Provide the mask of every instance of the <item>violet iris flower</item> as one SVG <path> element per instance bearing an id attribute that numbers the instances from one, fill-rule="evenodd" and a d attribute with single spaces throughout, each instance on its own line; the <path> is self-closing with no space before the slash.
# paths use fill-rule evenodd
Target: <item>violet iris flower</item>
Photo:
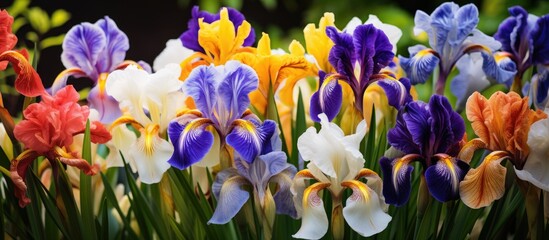
<path id="1" fill-rule="evenodd" d="M 168 133 L 175 150 L 168 162 L 173 166 L 179 169 L 183 169 L 200 162 L 198 166 L 209 167 L 217 165 L 220 160 L 220 153 L 227 145 L 231 147 L 248 163 L 252 163 L 258 154 L 262 152 L 266 146 L 262 146 L 263 140 L 271 138 L 276 128 L 276 123 L 270 120 L 261 123 L 259 119 L 247 109 L 250 102 L 248 94 L 258 87 L 258 76 L 252 68 L 237 61 L 228 61 L 225 65 L 215 66 L 199 66 L 192 71 L 183 86 L 184 92 L 193 98 L 198 110 L 191 110 L 171 121 L 168 128 Z"/>
<path id="2" fill-rule="evenodd" d="M 292 182 L 297 170 L 293 165 L 287 163 L 287 158 L 285 153 L 281 151 L 281 141 L 278 134 L 274 134 L 271 139 L 264 139 L 263 146 L 263 150 L 255 157 L 251 163 L 237 155 L 235 159 L 235 167 L 228 168 L 220 172 L 217 176 L 212 188 L 214 194 L 218 203 L 214 213 L 208 223 L 220 224 L 224 224 L 230 221 L 240 210 L 250 198 L 250 192 L 242 188 L 245 185 L 250 185 L 253 194 L 256 210 L 262 219 L 264 224 L 267 223 L 271 229 L 274 222 L 274 214 L 286 214 L 296 219 L 297 215 L 290 189 Z M 277 191 L 272 195 L 271 190 L 273 182 L 276 186 Z"/>
<path id="3" fill-rule="evenodd" d="M 434 69 L 438 66 L 439 70 L 438 77 L 436 81 L 436 93 L 440 95 L 444 94 L 445 85 L 448 77 L 457 61 L 466 54 L 477 52 L 482 53 L 483 63 L 482 69 L 488 77 L 494 79 L 499 83 L 506 83 L 516 72 L 500 68 L 493 57 L 492 52 L 500 48 L 501 44 L 492 38 L 486 35 L 476 28 L 479 20 L 477 7 L 471 3 L 461 7 L 454 3 L 448 2 L 437 7 L 430 16 L 421 10 L 417 11 L 414 19 L 415 23 L 414 31 L 416 35 L 422 32 L 426 32 L 429 37 L 429 44 L 431 48 L 420 45 L 413 46 L 409 48 L 410 58 L 399 57 L 402 68 L 404 69 L 412 84 L 425 83 L 428 77 L 433 73 Z"/>
<path id="4" fill-rule="evenodd" d="M 124 62 L 126 52 L 129 48 L 129 41 L 125 33 L 121 31 L 113 20 L 106 16 L 93 24 L 85 22 L 71 28 L 66 35 L 62 45 L 63 51 L 60 58 L 67 69 L 60 73 L 49 90 L 53 94 L 67 84 L 67 80 L 69 76 L 82 77 L 87 77 L 93 81 L 94 87 L 89 91 L 88 100 L 90 108 L 96 109 L 100 115 L 100 121 L 104 123 L 109 123 L 122 115 L 117 101 L 106 93 L 105 89 L 107 76 L 110 72 L 128 65 L 129 64 Z M 141 62 L 142 68 L 151 70 L 147 63 Z"/>
<path id="5" fill-rule="evenodd" d="M 383 31 L 376 28 L 371 24 L 357 26 L 352 35 L 344 32 L 339 32 L 335 27 L 329 26 L 326 29 L 326 34 L 335 44 L 332 48 L 329 55 L 329 61 L 336 70 L 337 74 L 327 74 L 321 71 L 319 74 L 320 79 L 318 91 L 312 94 L 310 112 L 311 118 L 315 121 L 320 122 L 318 115 L 325 112 L 330 122 L 338 114 L 341 108 L 342 100 L 342 88 L 339 83 L 339 79 L 351 87 L 354 97 L 354 106 L 363 116 L 364 106 L 364 95 L 369 86 L 375 84 L 379 84 L 383 89 L 387 95 L 396 98 L 388 98 L 392 106 L 402 105 L 412 97 L 408 94 L 410 86 L 408 79 L 395 80 L 394 77 L 381 71 L 392 62 L 394 55 L 392 51 L 393 46 Z"/>
<path id="6" fill-rule="evenodd" d="M 203 22 L 207 23 L 211 23 L 220 20 L 220 16 L 219 12 L 215 14 L 210 13 L 205 11 L 199 11 L 199 6 L 194 6 L 192 10 L 192 18 L 188 22 L 188 30 L 181 34 L 179 38 L 182 43 L 184 47 L 199 52 L 206 53 L 202 47 L 199 42 L 198 32 L 200 28 L 199 23 L 199 19 L 203 17 Z M 229 19 L 234 25 L 235 28 L 239 27 L 245 19 L 244 15 L 237 10 L 232 8 L 227 7 Z M 244 47 L 253 45 L 255 41 L 255 33 L 252 27 L 249 35 L 244 41 L 243 45 Z"/>
<path id="7" fill-rule="evenodd" d="M 419 161 L 422 165 L 427 186 L 432 196 L 439 201 L 447 201 L 459 198 L 459 184 L 463 179 L 470 167 L 467 163 L 453 157 L 458 154 L 465 130 L 465 124 L 460 115 L 453 111 L 451 105 L 445 97 L 438 95 L 433 95 L 428 103 L 418 101 L 410 102 L 398 112 L 396 127 L 388 131 L 387 138 L 391 146 L 403 152 L 405 156 L 393 159 L 384 157 L 379 160 L 383 174 L 383 193 L 387 203 L 401 206 L 407 202 L 411 192 L 411 174 L 413 170 L 412 161 Z"/>

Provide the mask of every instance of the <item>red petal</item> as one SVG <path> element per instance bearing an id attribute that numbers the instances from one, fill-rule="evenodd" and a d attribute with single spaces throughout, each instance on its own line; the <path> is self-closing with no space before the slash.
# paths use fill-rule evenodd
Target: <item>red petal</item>
<path id="1" fill-rule="evenodd" d="M 15 87 L 17 91 L 24 95 L 28 97 L 35 97 L 46 93 L 45 89 L 39 76 L 37 72 L 33 68 L 30 63 L 26 60 L 24 56 L 18 52 L 14 51 L 7 51 L 0 54 L 0 61 L 9 61 L 12 65 L 13 68 L 18 75 L 15 81 Z"/>

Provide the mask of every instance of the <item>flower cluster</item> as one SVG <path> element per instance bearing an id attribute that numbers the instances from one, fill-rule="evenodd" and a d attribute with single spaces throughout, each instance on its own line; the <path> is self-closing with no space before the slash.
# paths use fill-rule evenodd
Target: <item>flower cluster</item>
<path id="1" fill-rule="evenodd" d="M 113 214 L 129 237 L 160 238 L 180 237 L 205 238 L 212 224 L 225 226 L 239 236 L 250 236 L 269 239 L 293 221 L 277 214 L 300 220 L 292 232 L 294 238 L 320 239 L 330 230 L 333 239 L 344 239 L 348 233 L 367 237 L 382 233 L 395 239 L 396 227 L 388 233 L 385 229 L 411 224 L 407 209 L 417 210 L 415 237 L 437 237 L 423 234 L 425 221 L 433 224 L 434 234 L 443 226 L 437 238 L 447 237 L 448 225 L 459 220 L 464 208 L 485 208 L 507 194 L 517 194 L 516 187 L 522 191 L 531 232 L 536 225 L 544 191 L 549 191 L 549 122 L 547 118 L 549 91 L 549 15 L 538 17 L 517 6 L 509 9 L 510 17 L 503 21 L 493 38 L 478 30 L 479 12 L 474 4 L 443 3 L 430 14 L 417 10 L 414 20 L 416 34 L 427 33 L 429 47 L 418 45 L 410 47 L 408 56 L 396 56 L 397 45 L 403 31 L 371 14 L 366 22 L 354 17 L 342 30 L 336 26 L 334 13 L 325 13 L 318 25 L 308 24 L 303 31 L 306 46 L 293 39 L 287 50 L 272 49 L 270 36 L 264 32 L 256 43 L 256 32 L 241 12 L 231 8 L 222 8 L 214 14 L 194 8 L 186 30 L 176 39 L 169 40 L 151 68 L 146 62 L 125 59 L 130 46 L 129 38 L 110 17 L 73 26 L 64 37 L 61 61 L 65 67 L 49 88 L 44 87 L 25 50 L 13 50 L 18 41 L 11 29 L 13 18 L 4 10 L 0 11 L 0 71 L 13 67 L 15 89 L 27 98 L 21 120 L 11 116 L 0 100 L 0 146 L 10 161 L 0 166 L 3 175 L 9 176 L 11 190 L 21 208 L 41 199 L 62 234 L 71 239 L 75 233 L 61 227 L 70 223 L 70 216 L 82 216 L 91 226 L 82 226 L 91 233 L 112 229 L 106 225 Z M 72 76 L 92 79 L 91 90 L 79 92 L 67 81 Z M 80 192 L 78 208 L 64 191 L 64 179 Z M 422 84 L 432 84 L 435 94 L 418 97 L 417 87 Z M 511 91 L 482 92 L 496 83 Z M 93 182 L 102 186 L 94 193 L 88 175 L 100 174 Z M 41 216 L 41 205 L 32 205 L 29 215 Z M 124 196 L 116 197 L 113 188 L 120 185 L 126 188 Z M 48 188 L 46 196 L 34 178 L 34 173 Z M 441 203 L 449 203 L 446 215 L 441 214 Z M 83 170 L 79 177 L 69 166 Z M 85 206 L 95 206 L 91 216 Z M 93 213 L 101 214 L 101 221 L 93 218 Z M 49 166 L 53 174 L 43 174 Z M 441 215 L 449 220 L 438 222 Z M 436 217 L 424 216 L 427 211 Z M 60 211 L 50 211 L 56 205 Z"/>

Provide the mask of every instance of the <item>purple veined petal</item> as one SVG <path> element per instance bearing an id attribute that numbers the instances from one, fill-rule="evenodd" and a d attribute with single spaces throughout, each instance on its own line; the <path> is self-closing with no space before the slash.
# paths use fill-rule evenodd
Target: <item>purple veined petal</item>
<path id="1" fill-rule="evenodd" d="M 99 59 L 107 44 L 105 35 L 102 29 L 99 27 L 90 23 L 82 23 L 82 24 L 75 26 L 68 31 L 62 45 L 63 50 L 61 57 L 63 64 L 66 68 L 80 68 L 94 81 L 96 81 L 99 74 L 95 67 Z"/>
<path id="2" fill-rule="evenodd" d="M 457 199 L 459 198 L 459 184 L 464 178 L 470 168 L 468 164 L 458 159 L 447 156 L 440 158 L 435 164 L 427 168 L 425 172 L 425 177 L 428 189 L 432 196 L 440 202 L 444 202 Z"/>
<path id="3" fill-rule="evenodd" d="M 210 150 L 215 151 L 219 151 L 219 149 L 211 149 L 214 143 L 214 136 L 208 127 L 212 124 L 211 120 L 203 118 L 197 118 L 184 125 L 182 125 L 176 121 L 171 122 L 168 127 L 168 134 L 171 141 L 174 146 L 174 152 L 168 161 L 172 166 L 182 170 L 201 160 L 207 155 Z"/>
<path id="4" fill-rule="evenodd" d="M 531 32 L 533 43 L 533 64 L 542 64 L 546 65 L 549 64 L 549 15 L 544 15 L 537 20 L 536 24 Z"/>
<path id="5" fill-rule="evenodd" d="M 225 65 L 223 78 L 217 89 L 218 95 L 218 107 L 217 112 L 221 115 L 225 114 L 229 117 L 219 119 L 219 121 L 229 123 L 241 116 L 248 107 L 250 103 L 248 95 L 251 92 L 257 89 L 259 80 L 256 72 L 250 67 L 237 61 L 228 61 Z M 225 108 L 219 108 L 221 105 Z"/>
<path id="6" fill-rule="evenodd" d="M 430 113 L 426 104 L 422 102 L 412 102 L 407 105 L 403 114 L 402 120 L 404 120 L 407 129 L 412 137 L 413 142 L 415 143 L 423 156 L 430 155 L 433 153 L 425 151 L 429 151 L 431 143 L 431 126 Z M 402 149 L 398 149 L 404 152 L 406 152 Z"/>
<path id="7" fill-rule="evenodd" d="M 233 175 L 230 177 L 226 176 L 227 174 L 219 174 L 212 188 L 217 199 L 217 205 L 212 217 L 208 222 L 208 224 L 224 224 L 228 222 L 239 212 L 242 207 L 248 200 L 250 195 L 249 192 L 243 189 L 243 185 L 249 184 L 244 178 L 238 175 Z"/>
<path id="8" fill-rule="evenodd" d="M 383 194 L 385 198 L 385 203 L 397 206 L 401 206 L 405 204 L 408 200 L 410 196 L 411 188 L 411 174 L 414 168 L 401 158 L 392 159 L 384 157 L 382 157 L 379 161 L 383 175 Z"/>
<path id="9" fill-rule="evenodd" d="M 216 96 L 218 80 L 221 76 L 214 66 L 199 66 L 192 70 L 184 84 L 183 88 L 185 93 L 193 98 L 197 108 L 200 112 L 204 113 L 206 117 L 211 119 L 216 117 L 213 116 L 214 106 L 217 100 Z"/>
<path id="10" fill-rule="evenodd" d="M 312 121 L 320 122 L 319 114 L 325 113 L 328 118 L 328 121 L 332 121 L 337 115 L 340 111 L 343 99 L 343 91 L 341 86 L 338 82 L 339 80 L 333 75 L 326 75 L 327 79 L 320 79 L 319 84 L 320 86 L 318 91 L 314 93 L 311 97 L 310 104 L 310 113 Z"/>
<path id="11" fill-rule="evenodd" d="M 482 68 L 484 72 L 490 79 L 494 79 L 496 82 L 504 84 L 510 87 L 515 76 L 517 72 L 516 64 L 508 57 L 502 54 L 498 54 L 494 56 L 487 52 L 481 51 L 481 55 L 483 59 L 483 63 Z"/>
<path id="12" fill-rule="evenodd" d="M 431 49 L 424 49 L 419 51 L 415 54 L 408 58 L 400 56 L 399 58 L 401 66 L 406 73 L 408 77 L 413 85 L 420 83 L 425 83 L 434 70 L 439 64 L 440 60 L 437 53 Z"/>
<path id="13" fill-rule="evenodd" d="M 413 100 L 409 92 L 411 87 L 410 81 L 406 78 L 402 78 L 398 81 L 390 80 L 383 80 L 375 82 L 384 90 L 387 97 L 389 105 L 397 109 L 397 110 L 404 106 L 407 103 Z"/>
<path id="14" fill-rule="evenodd" d="M 477 7 L 473 4 L 468 4 L 459 8 L 456 13 L 455 19 L 456 23 L 455 27 L 456 27 L 455 31 L 450 33 L 448 37 L 448 42 L 454 47 L 459 47 L 463 42 L 473 31 L 476 27 L 479 21 L 479 15 Z"/>
<path id="15" fill-rule="evenodd" d="M 356 59 L 360 65 L 360 76 L 358 80 L 361 82 L 361 85 L 367 84 L 369 79 L 372 74 L 377 74 L 381 69 L 385 67 L 393 60 L 394 54 L 392 51 L 392 45 L 383 31 L 376 28 L 371 24 L 363 25 L 357 27 L 354 32 L 353 39 L 354 49 L 356 53 Z"/>
<path id="16" fill-rule="evenodd" d="M 494 38 L 502 43 L 502 50 L 513 54 L 519 64 L 517 67 L 519 71 L 523 71 L 532 64 L 532 55 L 533 49 L 530 31 L 533 26 L 529 26 L 529 16 L 526 10 L 519 6 L 515 6 L 508 9 L 511 16 L 504 20 L 500 25 L 497 32 L 495 33 Z"/>
<path id="17" fill-rule="evenodd" d="M 343 75 L 347 77 L 350 84 L 355 84 L 354 65 L 356 61 L 355 51 L 353 42 L 353 38 L 350 34 L 344 33 L 339 33 L 336 27 L 328 26 L 326 29 L 326 34 L 335 44 L 330 51 L 328 59 L 331 65 L 335 68 L 338 73 Z"/>
<path id="18" fill-rule="evenodd" d="M 106 16 L 105 15 L 104 19 L 100 19 L 94 24 L 102 29 L 106 38 L 106 48 L 104 48 L 95 66 L 98 72 L 99 73 L 110 72 L 114 70 L 118 65 L 124 61 L 127 52 L 129 48 L 129 42 L 128 38 L 125 33 L 121 31 L 113 20 Z"/>
<path id="19" fill-rule="evenodd" d="M 291 166 L 286 161 L 286 154 L 281 151 L 277 151 L 258 156 L 252 163 L 248 165 L 237 157 L 235 161 L 235 165 L 237 165 L 238 173 L 243 172 L 246 174 L 240 174 L 243 176 L 252 184 L 257 192 L 259 199 L 263 200 L 265 197 L 265 192 L 269 186 L 269 183 L 272 177 L 278 174 Z M 245 167 L 246 164 L 249 167 Z M 236 164 L 238 161 L 238 165 Z"/>
<path id="20" fill-rule="evenodd" d="M 465 132 L 465 125 L 464 121 L 458 113 L 454 112 L 450 103 L 444 96 L 437 95 L 433 95 L 430 99 L 428 106 L 431 117 L 430 128 L 432 134 L 434 134 L 434 142 L 431 142 L 432 146 L 432 153 L 445 153 L 455 144 L 462 140 Z"/>
<path id="21" fill-rule="evenodd" d="M 457 23 L 454 22 L 455 12 L 459 9 L 458 5 L 452 2 L 447 2 L 442 4 L 433 11 L 431 15 L 431 26 L 433 29 L 435 46 L 430 46 L 435 50 L 440 53 L 444 52 L 444 47 L 448 41 L 448 36 L 451 31 L 455 28 Z"/>
<path id="22" fill-rule="evenodd" d="M 532 78 L 530 87 L 530 91 L 531 99 L 534 103 L 538 109 L 544 109 L 548 101 L 549 89 L 549 70 L 538 70 L 538 72 Z"/>
<path id="23" fill-rule="evenodd" d="M 238 119 L 233 122 L 234 129 L 226 136 L 226 141 L 229 146 L 233 147 L 238 154 L 248 163 L 252 163 L 257 156 L 262 152 L 263 146 L 273 135 L 276 127 L 277 127 L 275 123 L 271 121 L 265 121 L 262 125 L 258 126 L 249 121 Z"/>
<path id="24" fill-rule="evenodd" d="M 293 195 L 290 189 L 292 184 L 292 180 L 295 175 L 297 171 L 293 165 L 287 164 L 287 168 L 283 171 L 276 175 L 271 178 L 271 182 L 276 183 L 278 190 L 273 196 L 274 201 L 276 206 L 276 214 L 284 214 L 289 216 L 293 218 L 297 218 L 297 212 L 293 200 Z"/>
<path id="25" fill-rule="evenodd" d="M 99 121 L 106 124 L 111 123 L 119 117 L 123 115 L 119 107 L 119 103 L 112 97 L 106 94 L 106 92 L 101 93 L 100 86 L 94 86 L 90 91 L 87 98 L 89 105 L 90 109 L 96 109 L 98 112 L 100 117 Z"/>
<path id="26" fill-rule="evenodd" d="M 403 118 L 403 113 L 402 109 L 397 116 L 397 119 L 395 127 L 389 130 L 387 134 L 387 138 L 390 145 L 398 150 L 407 154 L 412 154 L 414 153 L 419 154 L 421 151 L 418 145 L 414 141 L 411 134 L 406 126 L 406 122 Z"/>

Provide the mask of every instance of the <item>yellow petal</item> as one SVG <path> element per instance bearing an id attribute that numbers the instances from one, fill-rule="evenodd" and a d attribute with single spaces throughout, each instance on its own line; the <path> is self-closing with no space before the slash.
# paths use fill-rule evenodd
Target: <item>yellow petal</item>
<path id="1" fill-rule="evenodd" d="M 463 202 L 468 206 L 475 209 L 481 208 L 489 205 L 494 201 L 502 197 L 505 191 L 505 177 L 507 169 L 500 164 L 502 160 L 509 157 L 508 152 L 499 151 L 495 151 L 486 156 L 482 163 L 475 169 L 471 169 L 466 175 L 464 179 L 460 184 L 460 195 Z"/>
<path id="2" fill-rule="evenodd" d="M 320 20 L 318 29 L 314 24 L 309 24 L 305 27 L 304 31 L 304 35 L 307 52 L 315 57 L 319 69 L 324 71 L 328 73 L 334 73 L 335 69 L 331 65 L 328 60 L 329 53 L 331 49 L 334 44 L 329 38 L 326 34 L 326 26 L 335 26 L 335 18 L 333 13 L 326 12 Z"/>

